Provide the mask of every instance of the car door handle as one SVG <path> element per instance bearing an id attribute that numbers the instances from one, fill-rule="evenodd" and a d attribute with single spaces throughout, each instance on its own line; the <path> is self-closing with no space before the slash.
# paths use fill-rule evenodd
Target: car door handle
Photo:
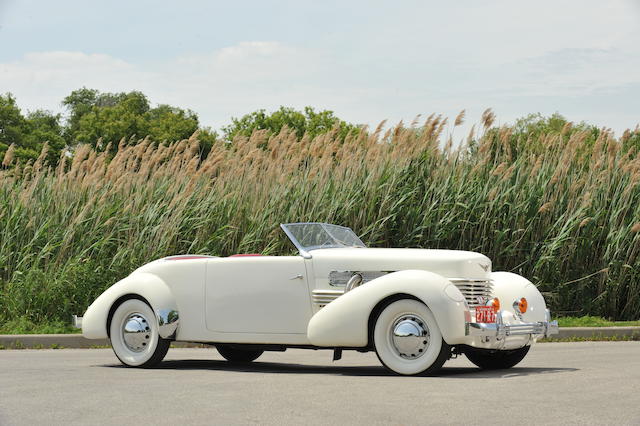
<path id="1" fill-rule="evenodd" d="M 296 275 L 290 278 L 290 280 L 302 279 L 303 277 L 303 275 L 299 274 L 297 275 Z"/>

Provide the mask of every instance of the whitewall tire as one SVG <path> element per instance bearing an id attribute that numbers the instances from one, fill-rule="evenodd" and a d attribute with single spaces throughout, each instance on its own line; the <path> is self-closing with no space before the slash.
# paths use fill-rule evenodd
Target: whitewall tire
<path id="1" fill-rule="evenodd" d="M 137 367 L 151 367 L 162 361 L 168 350 L 171 341 L 159 338 L 158 325 L 155 314 L 148 304 L 138 299 L 129 299 L 120 304 L 116 309 L 110 322 L 110 339 L 113 350 L 118 359 L 126 366 Z"/>
<path id="2" fill-rule="evenodd" d="M 439 370 L 450 355 L 450 347 L 444 342 L 434 316 L 430 310 L 424 303 L 411 299 L 402 299 L 391 303 L 383 309 L 376 320 L 373 335 L 373 341 L 378 358 L 385 367 L 399 374 L 406 375 L 429 374 Z"/>

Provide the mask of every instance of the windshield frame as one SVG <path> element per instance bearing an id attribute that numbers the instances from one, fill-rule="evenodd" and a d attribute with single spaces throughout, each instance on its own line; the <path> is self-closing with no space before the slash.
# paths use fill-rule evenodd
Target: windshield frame
<path id="1" fill-rule="evenodd" d="M 298 223 L 289 223 L 280 225 L 283 230 L 289 239 L 295 246 L 303 257 L 308 258 L 312 257 L 308 252 L 319 249 L 332 248 L 350 248 L 354 247 L 363 248 L 367 247 L 351 228 L 343 226 L 318 222 L 300 222 Z M 315 225 L 321 228 L 333 243 L 329 244 L 314 245 L 306 246 L 301 243 L 295 235 L 290 226 L 299 226 L 301 225 Z M 332 231 L 337 229 L 342 231 L 346 231 L 352 234 L 356 244 L 352 245 L 348 245 L 339 240 Z"/>

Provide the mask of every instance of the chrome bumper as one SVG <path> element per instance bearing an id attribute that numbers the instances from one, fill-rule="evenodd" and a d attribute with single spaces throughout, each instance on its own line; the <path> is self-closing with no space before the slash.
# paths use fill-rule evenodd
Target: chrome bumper
<path id="1" fill-rule="evenodd" d="M 559 330 L 557 321 L 551 321 L 549 310 L 546 310 L 545 321 L 533 323 L 511 324 L 504 324 L 502 320 L 502 311 L 496 312 L 496 323 L 479 323 L 467 322 L 465 328 L 465 335 L 469 336 L 492 337 L 496 337 L 500 338 L 509 336 L 522 335 L 541 335 L 548 337 L 554 334 L 558 334 Z"/>

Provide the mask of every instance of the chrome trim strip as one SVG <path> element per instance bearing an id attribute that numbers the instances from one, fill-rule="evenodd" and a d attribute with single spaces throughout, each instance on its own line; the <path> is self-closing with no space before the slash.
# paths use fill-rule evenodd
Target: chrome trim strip
<path id="1" fill-rule="evenodd" d="M 175 336 L 179 322 L 179 313 L 175 310 L 164 309 L 160 309 L 156 311 L 158 323 L 158 330 L 160 337 L 164 339 L 175 338 Z"/>
<path id="2" fill-rule="evenodd" d="M 344 291 L 340 290 L 334 290 L 326 289 L 328 290 L 321 289 L 317 289 L 312 291 L 312 299 L 314 304 L 322 305 L 326 305 L 333 301 L 344 294 Z"/>
<path id="3" fill-rule="evenodd" d="M 364 282 L 363 278 L 361 274 L 356 273 L 350 278 L 345 287 L 344 293 L 351 291 L 354 288 L 360 286 Z"/>
<path id="4" fill-rule="evenodd" d="M 393 271 L 356 271 L 352 270 L 344 271 L 340 271 L 334 270 L 329 273 L 329 284 L 334 287 L 346 287 L 350 279 L 352 279 L 355 274 L 359 275 L 363 278 L 361 284 L 364 284 L 368 282 L 381 277 Z"/>

